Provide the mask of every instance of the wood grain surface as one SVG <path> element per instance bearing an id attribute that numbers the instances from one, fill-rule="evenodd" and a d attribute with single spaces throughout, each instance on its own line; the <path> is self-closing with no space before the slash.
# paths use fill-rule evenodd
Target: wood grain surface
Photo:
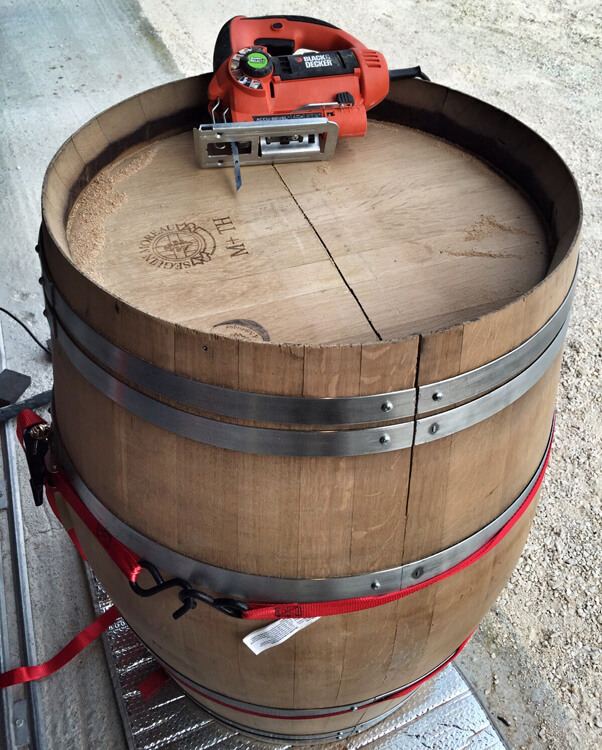
<path id="1" fill-rule="evenodd" d="M 190 131 L 152 143 L 105 167 L 84 190 L 70 213 L 68 234 L 71 257 L 75 265 L 114 295 L 146 313 L 198 330 L 258 338 L 265 332 L 275 342 L 309 344 L 339 344 L 389 340 L 458 323 L 495 309 L 532 288 L 544 276 L 549 260 L 545 233 L 536 212 L 522 193 L 478 159 L 436 138 L 400 125 L 372 122 L 365 138 L 342 140 L 332 161 L 243 168 L 244 186 L 238 194 L 233 188 L 231 169 L 201 170 L 196 165 Z M 226 321 L 252 321 L 246 323 L 223 325 Z"/>

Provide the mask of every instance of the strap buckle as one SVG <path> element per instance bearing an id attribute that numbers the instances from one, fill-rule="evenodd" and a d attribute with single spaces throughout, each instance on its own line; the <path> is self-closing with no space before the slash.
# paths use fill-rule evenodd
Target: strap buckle
<path id="1" fill-rule="evenodd" d="M 188 582 L 180 578 L 164 580 L 158 569 L 152 563 L 142 560 L 138 564 L 152 575 L 156 585 L 144 589 L 135 581 L 130 581 L 130 586 L 135 593 L 142 597 L 149 597 L 173 587 L 180 587 L 178 595 L 183 605 L 172 614 L 174 619 L 178 619 L 192 609 L 196 608 L 197 602 L 200 601 L 223 613 L 236 618 L 242 618 L 242 613 L 250 609 L 246 603 L 238 600 L 227 598 L 215 598 L 204 592 L 192 588 Z"/>

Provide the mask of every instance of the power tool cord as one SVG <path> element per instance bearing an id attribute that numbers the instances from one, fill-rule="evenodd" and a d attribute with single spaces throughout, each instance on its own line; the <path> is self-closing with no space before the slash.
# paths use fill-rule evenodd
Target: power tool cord
<path id="1" fill-rule="evenodd" d="M 389 76 L 391 81 L 395 80 L 399 80 L 417 77 L 430 82 L 431 79 L 421 70 L 420 66 L 416 66 L 411 68 L 389 70 Z"/>
<path id="2" fill-rule="evenodd" d="M 35 335 L 29 328 L 25 323 L 12 313 L 6 309 L 0 306 L 0 311 L 6 314 L 21 326 L 30 336 L 38 345 L 41 348 L 51 357 L 51 352 L 48 347 L 43 344 Z"/>

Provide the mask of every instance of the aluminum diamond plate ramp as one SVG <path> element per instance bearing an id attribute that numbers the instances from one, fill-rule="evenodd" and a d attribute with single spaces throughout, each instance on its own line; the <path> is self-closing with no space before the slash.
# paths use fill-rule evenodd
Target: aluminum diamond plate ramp
<path id="1" fill-rule="evenodd" d="M 144 700 L 137 686 L 158 668 L 158 663 L 137 638 L 123 620 L 119 619 L 103 636 L 110 670 L 130 750 L 209 750 L 286 750 L 293 747 L 290 743 L 268 743 L 246 737 L 218 722 L 184 695 L 176 683 L 171 680 L 149 700 Z M 337 750 L 447 750 L 507 750 L 507 747 L 469 686 L 453 663 L 410 696 L 399 709 L 385 720 L 364 732 L 341 741 L 302 746 L 306 748 Z M 98 614 L 106 611 L 112 602 L 94 576 L 90 582 Z"/>

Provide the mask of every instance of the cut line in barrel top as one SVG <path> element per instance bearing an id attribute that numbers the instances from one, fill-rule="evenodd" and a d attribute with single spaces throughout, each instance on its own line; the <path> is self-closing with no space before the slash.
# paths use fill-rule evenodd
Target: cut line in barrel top
<path id="1" fill-rule="evenodd" d="M 549 261 L 544 226 L 527 198 L 509 181 L 477 157 L 428 134 L 397 123 L 370 120 L 366 138 L 346 139 L 329 162 L 250 167 L 245 172 L 245 189 L 234 195 L 227 170 L 200 170 L 195 165 L 191 133 L 179 133 L 137 148 L 105 165 L 76 198 L 66 226 L 71 260 L 79 270 L 128 305 L 174 324 L 209 333 L 223 333 L 261 341 L 266 334 L 273 343 L 305 345 L 360 344 L 394 341 L 423 331 L 458 324 L 497 309 L 531 289 L 545 276 Z"/>

